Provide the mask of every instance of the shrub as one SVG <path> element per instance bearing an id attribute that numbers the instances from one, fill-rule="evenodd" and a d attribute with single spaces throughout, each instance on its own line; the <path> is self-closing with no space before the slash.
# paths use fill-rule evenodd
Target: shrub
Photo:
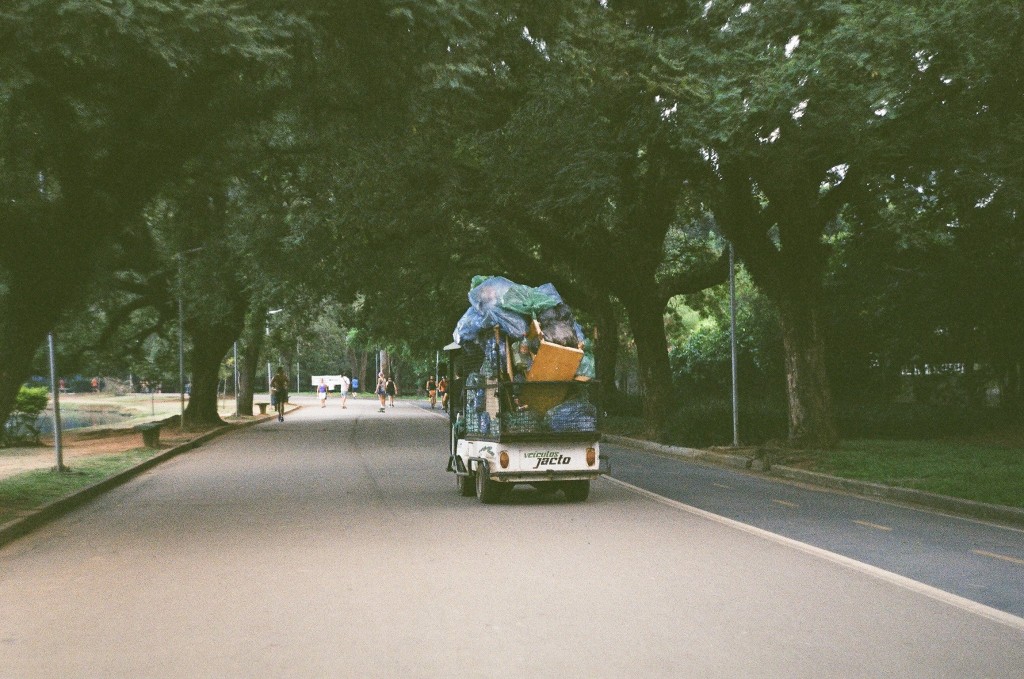
<path id="1" fill-rule="evenodd" d="M 39 443 L 39 433 L 38 420 L 41 413 L 46 409 L 49 399 L 48 390 L 44 387 L 34 387 L 22 386 L 16 398 L 15 406 L 9 418 L 0 432 L 0 444 L 8 446 L 20 443 Z"/>
<path id="2" fill-rule="evenodd" d="M 908 403 L 873 403 L 869 404 L 842 404 L 836 406 L 836 418 L 843 438 L 929 439 L 950 436 L 968 435 L 975 431 L 981 418 L 972 415 L 966 408 L 958 406 Z"/>
<path id="3" fill-rule="evenodd" d="M 666 443 L 694 447 L 717 445 L 730 445 L 733 439 L 732 406 L 730 399 L 714 398 L 704 398 L 684 403 L 670 415 L 666 427 Z M 759 444 L 769 440 L 786 439 L 788 417 L 785 403 L 768 400 L 740 399 L 739 430 L 741 443 L 746 445 Z"/>

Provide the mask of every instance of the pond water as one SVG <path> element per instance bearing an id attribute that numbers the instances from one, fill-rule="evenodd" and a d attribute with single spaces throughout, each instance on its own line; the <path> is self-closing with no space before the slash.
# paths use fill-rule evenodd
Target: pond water
<path id="1" fill-rule="evenodd" d="M 71 410 L 66 411 L 62 407 L 61 418 L 62 430 L 66 430 L 103 425 L 119 425 L 131 418 L 133 414 L 124 412 L 107 411 Z M 52 411 L 47 411 L 39 417 L 38 424 L 41 433 L 50 435 L 53 431 L 53 416 Z"/>

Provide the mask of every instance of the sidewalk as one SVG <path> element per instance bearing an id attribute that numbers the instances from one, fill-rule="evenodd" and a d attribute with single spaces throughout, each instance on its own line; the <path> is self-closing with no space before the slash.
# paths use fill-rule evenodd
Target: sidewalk
<path id="1" fill-rule="evenodd" d="M 1024 528 L 1024 509 L 978 502 L 911 489 L 853 480 L 774 464 L 759 457 L 668 445 L 622 436 L 605 434 L 601 440 L 609 443 L 669 456 L 688 461 L 730 467 L 751 472 L 757 472 L 781 479 L 849 493 L 857 495 L 924 507 L 952 514 L 1001 523 Z"/>
<path id="2" fill-rule="evenodd" d="M 183 431 L 173 426 L 165 427 L 161 433 L 159 449 L 154 450 L 152 456 L 96 483 L 80 488 L 46 504 L 18 512 L 19 516 L 0 525 L 0 546 L 9 542 L 62 515 L 114 487 L 118 486 L 157 464 L 201 445 L 211 439 L 238 429 L 274 419 L 275 414 L 243 418 L 225 418 L 228 424 L 203 431 Z M 129 427 L 116 429 L 91 428 L 67 433 L 63 451 L 65 465 L 74 470 L 75 461 L 92 456 L 113 456 L 143 449 L 141 433 L 133 431 Z M 52 448 L 36 447 L 32 448 L 4 449 L 0 459 L 0 482 L 26 471 L 56 467 L 55 453 Z M 286 415 L 302 407 L 296 405 L 287 410 Z"/>

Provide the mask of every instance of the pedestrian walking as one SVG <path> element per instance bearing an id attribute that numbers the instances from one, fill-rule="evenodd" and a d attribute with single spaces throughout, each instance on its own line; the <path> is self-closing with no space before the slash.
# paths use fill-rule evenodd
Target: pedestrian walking
<path id="1" fill-rule="evenodd" d="M 343 409 L 347 408 L 347 399 L 349 390 L 351 385 L 351 381 L 346 375 L 342 375 L 340 385 L 339 384 L 341 403 Z"/>
<path id="2" fill-rule="evenodd" d="M 434 409 L 437 401 L 437 383 L 433 375 L 430 375 L 425 386 L 429 399 L 431 405 L 431 409 Z"/>
<path id="3" fill-rule="evenodd" d="M 442 407 L 446 413 L 448 410 L 448 384 L 446 376 L 442 376 L 438 383 L 438 392 L 440 396 Z"/>
<path id="4" fill-rule="evenodd" d="M 328 388 L 323 378 L 322 377 L 320 383 L 317 387 L 317 394 L 321 404 L 321 408 L 325 408 L 328 394 Z"/>
<path id="5" fill-rule="evenodd" d="M 393 379 L 394 378 L 389 377 L 385 384 L 385 390 L 387 395 L 389 399 L 389 405 L 393 408 L 395 404 L 394 403 L 395 396 L 397 395 L 398 390 L 397 385 Z"/>
<path id="6" fill-rule="evenodd" d="M 271 382 L 271 400 L 278 415 L 279 422 L 284 422 L 284 409 L 289 397 L 289 393 L 290 379 L 284 371 L 283 366 L 279 366 Z"/>
<path id="7" fill-rule="evenodd" d="M 378 374 L 375 390 L 375 392 L 378 396 L 380 405 L 379 412 L 385 412 L 386 402 L 386 385 L 387 381 L 384 376 L 383 371 Z"/>

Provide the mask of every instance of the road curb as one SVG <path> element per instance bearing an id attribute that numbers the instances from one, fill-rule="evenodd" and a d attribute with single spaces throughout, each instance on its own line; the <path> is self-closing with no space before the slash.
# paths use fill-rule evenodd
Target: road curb
<path id="1" fill-rule="evenodd" d="M 686 460 L 697 461 L 762 473 L 770 476 L 846 492 L 866 497 L 877 498 L 917 505 L 953 514 L 1024 527 L 1024 509 L 979 502 L 923 491 L 849 479 L 778 465 L 768 465 L 767 470 L 763 459 L 758 458 L 662 444 L 629 437 L 605 434 L 601 440 L 614 444 L 659 453 Z"/>
<path id="2" fill-rule="evenodd" d="M 161 452 L 153 457 L 108 478 L 86 487 L 34 510 L 28 515 L 10 521 L 0 527 L 0 548 L 84 504 L 96 497 L 126 482 L 147 470 L 182 453 L 187 452 L 221 435 L 249 427 L 275 418 L 275 415 L 255 416 L 252 421 L 222 426 L 204 434 L 191 441 Z M 302 407 L 297 405 L 291 412 Z"/>

